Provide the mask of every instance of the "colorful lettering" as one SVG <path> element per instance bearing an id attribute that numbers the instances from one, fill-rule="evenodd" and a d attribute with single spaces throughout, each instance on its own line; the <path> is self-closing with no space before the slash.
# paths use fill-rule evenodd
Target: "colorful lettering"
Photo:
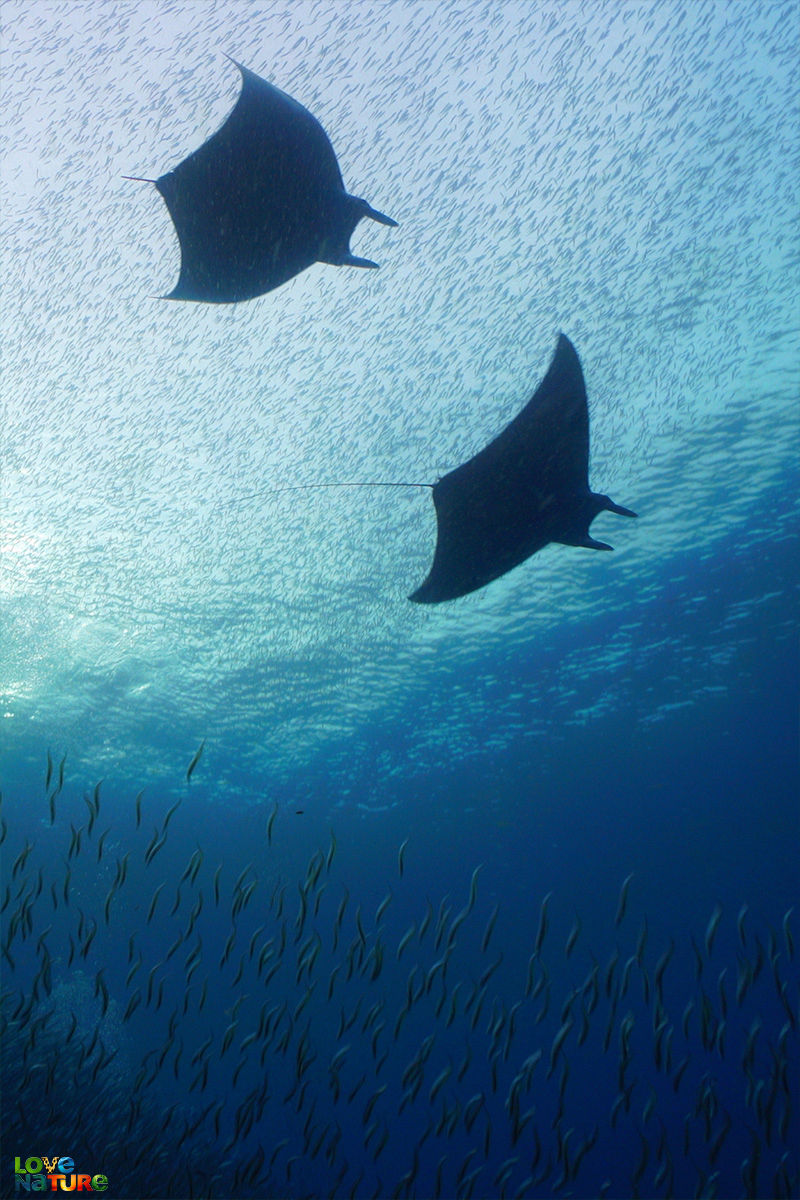
<path id="1" fill-rule="evenodd" d="M 101 1174 L 75 1173 L 74 1159 L 69 1156 L 31 1156 L 23 1161 L 19 1156 L 15 1156 L 14 1161 L 15 1194 L 22 1192 L 40 1192 L 48 1190 L 69 1192 L 73 1191 L 84 1192 L 105 1192 L 109 1186 L 107 1176 Z"/>

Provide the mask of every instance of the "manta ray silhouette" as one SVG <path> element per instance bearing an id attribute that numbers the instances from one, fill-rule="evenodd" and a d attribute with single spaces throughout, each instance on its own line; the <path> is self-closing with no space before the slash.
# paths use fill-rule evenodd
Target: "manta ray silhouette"
<path id="1" fill-rule="evenodd" d="M 528 404 L 495 439 L 464 464 L 442 477 L 432 488 L 437 520 L 437 543 L 429 575 L 409 598 L 418 603 L 438 603 L 468 594 L 507 573 L 550 542 L 608 551 L 613 547 L 590 537 L 589 526 L 602 510 L 634 518 L 637 514 L 590 490 L 588 479 L 589 429 L 587 397 L 582 369 L 576 350 L 568 338 L 561 333 L 548 371 Z"/>
<path id="2" fill-rule="evenodd" d="M 561 333 L 549 369 L 530 401 L 500 434 L 472 458 L 438 480 L 435 484 L 417 482 L 345 481 L 308 483 L 274 489 L 280 493 L 321 488 L 426 488 L 432 491 L 437 520 L 437 539 L 432 566 L 426 579 L 408 598 L 416 603 L 436 603 L 452 600 L 479 589 L 513 569 L 550 542 L 609 551 L 612 547 L 591 537 L 588 528 L 601 510 L 633 518 L 638 514 L 612 501 L 607 495 L 591 492 L 588 481 L 589 429 L 587 396 L 580 360 L 570 340 Z"/>
<path id="3" fill-rule="evenodd" d="M 125 176 L 154 184 L 167 205 L 180 243 L 181 265 L 177 286 L 164 298 L 219 303 L 235 302 L 255 298 L 281 285 L 316 262 L 374 268 L 377 263 L 351 255 L 349 241 L 359 220 L 365 216 L 390 227 L 398 223 L 346 191 L 332 145 L 320 123 L 300 103 L 231 58 L 242 74 L 242 89 L 236 105 L 221 128 L 173 170 L 154 180 Z"/>

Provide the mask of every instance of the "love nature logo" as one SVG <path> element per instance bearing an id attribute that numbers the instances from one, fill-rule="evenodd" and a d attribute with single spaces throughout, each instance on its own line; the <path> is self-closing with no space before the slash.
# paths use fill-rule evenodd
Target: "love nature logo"
<path id="1" fill-rule="evenodd" d="M 24 1166 L 20 1157 L 15 1157 L 14 1163 L 15 1181 L 15 1193 L 52 1191 L 105 1192 L 108 1187 L 108 1178 L 102 1174 L 75 1173 L 74 1159 L 68 1156 L 41 1157 L 31 1156 L 25 1159 Z"/>

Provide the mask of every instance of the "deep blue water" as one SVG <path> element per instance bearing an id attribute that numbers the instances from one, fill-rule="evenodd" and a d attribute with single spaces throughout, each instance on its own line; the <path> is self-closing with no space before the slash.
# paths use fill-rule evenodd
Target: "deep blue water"
<path id="1" fill-rule="evenodd" d="M 5 1015 L 3 1074 L 4 1157 L 68 1151 L 81 1169 L 107 1173 L 113 1193 L 126 1196 L 797 1195 L 798 1123 L 797 990 L 798 648 L 786 630 L 795 619 L 796 543 L 787 538 L 735 563 L 729 548 L 689 572 L 708 602 L 684 619 L 692 645 L 713 652 L 723 611 L 768 584 L 772 596 L 726 662 L 727 690 L 644 726 L 628 704 L 588 725 L 554 725 L 546 746 L 519 738 L 495 752 L 488 720 L 485 751 L 460 762 L 457 743 L 423 776 L 350 772 L 348 786 L 385 795 L 385 811 L 337 804 L 337 776 L 320 761 L 299 768 L 287 794 L 232 806 L 214 784 L 204 752 L 188 785 L 178 762 L 172 778 L 144 789 L 141 829 L 134 826 L 135 778 L 104 779 L 92 834 L 87 828 L 94 779 L 67 769 L 51 828 L 44 785 L 44 744 L 38 772 L 4 771 Z M 587 654 L 607 633 L 600 622 L 520 655 L 507 686 L 549 669 L 565 654 Z M 667 670 L 703 671 L 703 662 L 676 664 L 657 658 L 637 673 L 637 688 L 668 699 Z M 682 607 L 670 574 L 645 619 L 644 643 Z M 403 720 L 395 744 L 387 728 L 364 729 L 362 749 L 403 757 Z M 478 865 L 476 903 L 454 934 L 443 977 L 442 956 Z M 143 855 L 177 796 L 165 844 L 147 867 Z M 244 872 L 241 888 L 258 881 L 246 905 L 232 922 L 233 883 Z M 615 925 L 620 886 L 631 874 L 625 916 Z M 179 880 L 198 848 L 203 856 L 194 882 Z M 535 954 L 543 898 L 549 893 L 548 927 Z M 33 926 L 10 933 L 9 918 L 28 910 Z M 103 913 L 119 862 L 128 872 Z M 705 937 L 716 905 L 722 912 L 709 951 Z M 110 999 L 104 1016 L 95 982 L 100 971 Z M 555 1037 L 571 1019 L 562 1048 L 549 1071 Z M 71 827 L 82 828 L 81 849 L 70 857 Z M 161 884 L 155 919 L 145 921 L 154 889 Z M 428 1047 L 416 1090 L 412 1063 Z M 569 958 L 564 949 L 577 918 L 581 924 Z M 316 955 L 298 979 L 298 954 Z M 476 984 L 491 965 L 496 966 L 476 1001 Z M 17 855 L 28 844 L 31 854 L 15 874 Z M 265 827 L 277 803 L 271 847 Z M 411 987 L 412 1007 L 396 1028 Z M 339 904 L 348 897 L 336 944 Z M 303 885 L 309 914 L 299 922 Z M 218 908 L 212 877 L 220 863 Z M 753 1061 L 741 1062 L 752 1035 Z M 137 988 L 141 1003 L 124 1017 Z M 495 906 L 495 927 L 481 948 Z"/>

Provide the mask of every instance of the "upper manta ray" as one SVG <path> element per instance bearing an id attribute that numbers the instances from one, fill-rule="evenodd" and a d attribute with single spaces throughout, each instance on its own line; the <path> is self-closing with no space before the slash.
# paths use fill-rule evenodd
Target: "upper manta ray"
<path id="1" fill-rule="evenodd" d="M 220 303 L 249 300 L 281 285 L 317 261 L 337 265 L 377 268 L 377 263 L 351 255 L 349 241 L 359 220 L 364 216 L 391 227 L 398 223 L 346 191 L 329 137 L 314 116 L 297 101 L 237 62 L 244 83 L 238 101 L 222 127 L 173 170 L 152 181 L 168 206 L 180 243 L 181 265 L 178 283 L 166 298 Z"/>

